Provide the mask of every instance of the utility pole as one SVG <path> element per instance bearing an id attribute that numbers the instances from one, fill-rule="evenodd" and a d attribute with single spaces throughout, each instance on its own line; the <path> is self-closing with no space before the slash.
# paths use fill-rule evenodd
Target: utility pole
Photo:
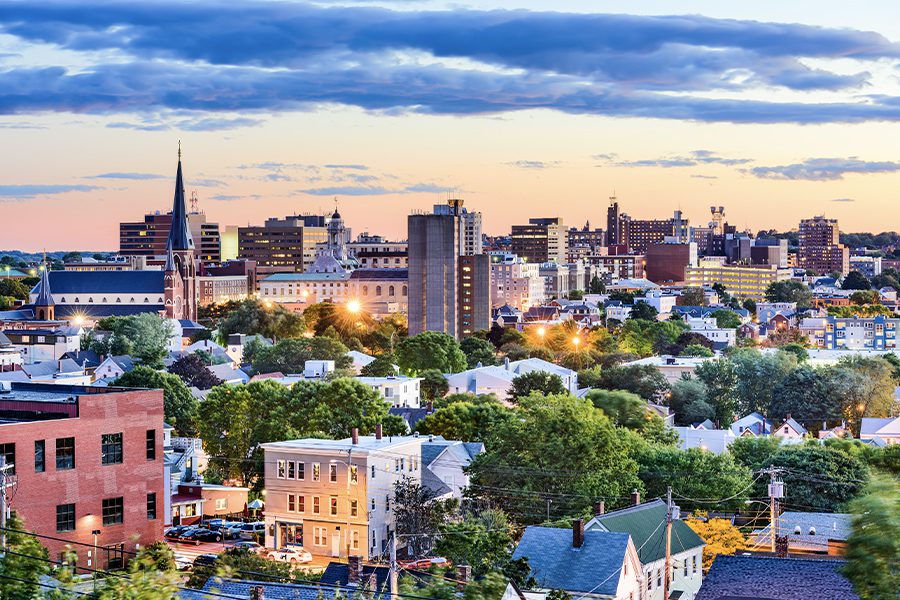
<path id="1" fill-rule="evenodd" d="M 669 596 L 671 567 L 671 538 L 672 524 L 675 519 L 679 518 L 679 507 L 673 504 L 672 499 L 672 486 L 667 486 L 667 499 L 665 553 L 665 574 L 663 580 L 663 600 L 667 600 Z"/>
<path id="2" fill-rule="evenodd" d="M 761 472 L 769 475 L 770 479 L 768 489 L 770 516 L 770 536 L 771 542 L 770 547 L 773 554 L 776 552 L 776 539 L 778 536 L 778 517 L 779 513 L 778 506 L 778 500 L 784 497 L 784 484 L 780 477 L 784 469 L 771 466 L 767 469 L 765 469 Z"/>
<path id="3" fill-rule="evenodd" d="M 6 460 L 4 456 L 0 456 L 0 546 L 5 551 L 7 544 L 7 526 L 9 510 L 9 505 L 7 497 L 7 490 L 15 485 L 15 475 L 10 475 L 9 471 L 14 469 L 14 464 L 6 464 Z"/>
<path id="4" fill-rule="evenodd" d="M 396 532 L 391 533 L 390 556 L 389 581 L 390 593 L 392 600 L 397 600 L 398 594 L 398 576 L 397 553 L 397 545 Z"/>

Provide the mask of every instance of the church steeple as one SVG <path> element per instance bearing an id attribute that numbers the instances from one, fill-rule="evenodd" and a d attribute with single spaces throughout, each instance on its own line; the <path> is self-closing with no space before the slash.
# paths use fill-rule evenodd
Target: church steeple
<path id="1" fill-rule="evenodd" d="M 35 315 L 38 320 L 53 320 L 55 315 L 54 304 L 50 288 L 49 277 L 49 267 L 45 262 L 42 266 L 42 270 L 41 279 L 39 283 L 39 288 L 35 302 L 34 301 Z"/>
<path id="2" fill-rule="evenodd" d="M 194 250 L 194 243 L 188 223 L 182 172 L 181 153 L 181 147 L 179 141 L 178 154 L 178 160 L 173 208 L 172 211 L 172 222 L 168 240 L 173 250 Z"/>

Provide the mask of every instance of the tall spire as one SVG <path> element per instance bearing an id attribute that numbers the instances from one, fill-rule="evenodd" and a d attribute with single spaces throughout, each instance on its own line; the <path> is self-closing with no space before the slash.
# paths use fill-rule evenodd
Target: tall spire
<path id="1" fill-rule="evenodd" d="M 167 272 L 175 271 L 176 267 L 175 266 L 174 256 L 172 250 L 172 242 L 170 238 L 167 242 L 166 251 L 166 260 L 165 264 L 164 271 Z"/>
<path id="2" fill-rule="evenodd" d="M 194 244 L 188 223 L 182 172 L 181 155 L 181 146 L 179 140 L 178 153 L 178 160 L 175 191 L 172 213 L 172 222 L 168 240 L 173 250 L 190 250 L 194 249 Z"/>
<path id="3" fill-rule="evenodd" d="M 34 303 L 35 306 L 53 306 L 54 302 L 51 293 L 49 279 L 49 268 L 45 261 L 42 265 L 41 277 L 37 297 Z"/>

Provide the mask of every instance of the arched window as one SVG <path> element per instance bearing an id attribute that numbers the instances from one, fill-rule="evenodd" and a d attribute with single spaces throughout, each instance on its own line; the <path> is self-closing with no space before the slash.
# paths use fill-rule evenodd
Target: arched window
<path id="1" fill-rule="evenodd" d="M 121 297 L 117 297 L 116 299 L 116 303 L 121 303 Z"/>
<path id="2" fill-rule="evenodd" d="M 405 285 L 403 285 L 402 288 L 402 296 L 405 297 L 408 295 L 408 287 Z"/>
<path id="3" fill-rule="evenodd" d="M 102 301 L 102 303 L 106 304 L 107 303 L 107 299 L 105 296 Z"/>
<path id="4" fill-rule="evenodd" d="M 130 303 L 135 303 L 135 299 L 136 298 L 132 297 L 131 296 Z"/>
<path id="5" fill-rule="evenodd" d="M 363 296 L 367 296 L 368 294 L 368 286 L 363 286 L 362 290 L 363 294 Z"/>
<path id="6" fill-rule="evenodd" d="M 395 294 L 395 288 L 392 284 L 390 287 L 389 285 L 389 296 L 394 296 Z"/>
<path id="7" fill-rule="evenodd" d="M 62 297 L 61 299 L 61 303 L 66 303 L 66 301 L 65 297 Z"/>
<path id="8" fill-rule="evenodd" d="M 382 295 L 382 286 L 378 285 L 380 286 L 376 286 L 376 296 L 379 297 Z"/>
<path id="9" fill-rule="evenodd" d="M 76 304 L 80 302 L 79 298 L 77 297 L 76 296 L 75 301 Z"/>

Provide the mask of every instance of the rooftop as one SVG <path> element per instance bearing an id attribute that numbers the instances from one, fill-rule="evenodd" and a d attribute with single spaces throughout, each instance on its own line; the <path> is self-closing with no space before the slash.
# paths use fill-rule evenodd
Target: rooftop
<path id="1" fill-rule="evenodd" d="M 285 450 L 328 451 L 339 451 L 356 450 L 370 452 L 375 452 L 410 443 L 427 441 L 428 437 L 414 436 L 389 436 L 385 435 L 378 439 L 373 435 L 359 437 L 358 444 L 353 444 L 351 438 L 336 440 L 313 438 L 309 438 L 268 443 L 261 445 L 266 450 Z"/>
<path id="2" fill-rule="evenodd" d="M 716 558 L 694 600 L 795 600 L 799 599 L 834 600 L 859 600 L 850 583 L 841 573 L 845 561 L 813 559 L 779 558 L 739 555 L 733 556 L 721 555 Z"/>

